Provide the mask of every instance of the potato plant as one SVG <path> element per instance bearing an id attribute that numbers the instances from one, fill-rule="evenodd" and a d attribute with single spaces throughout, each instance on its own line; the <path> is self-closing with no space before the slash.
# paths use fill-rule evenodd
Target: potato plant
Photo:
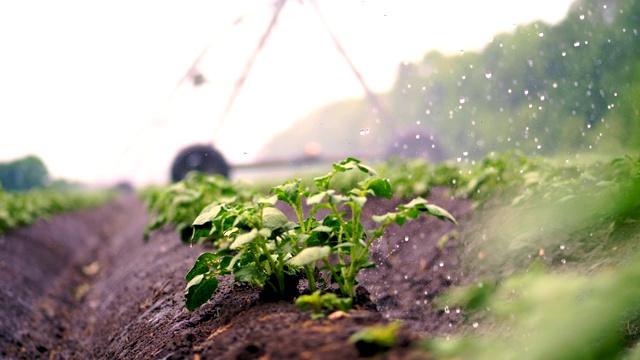
<path id="1" fill-rule="evenodd" d="M 288 181 L 271 189 L 271 196 L 255 194 L 251 202 L 238 202 L 233 199 L 215 201 L 203 209 L 193 223 L 193 242 L 203 237 L 213 239 L 216 253 L 203 253 L 186 276 L 186 304 L 189 311 L 199 307 L 212 297 L 218 286 L 217 276 L 234 274 L 235 280 L 261 286 L 268 286 L 281 296 L 285 293 L 287 286 L 285 276 L 305 272 L 311 292 L 315 292 L 318 287 L 323 291 L 332 284 L 336 284 L 344 298 L 354 297 L 357 276 L 360 270 L 376 266 L 369 261 L 371 246 L 393 222 L 401 226 L 409 219 L 415 218 L 423 213 L 454 222 L 454 218 L 447 211 L 419 197 L 404 205 L 398 206 L 397 211 L 372 217 L 379 225 L 373 229 L 364 229 L 360 214 L 370 196 L 392 197 L 392 190 L 388 180 L 380 178 L 373 169 L 352 158 L 333 164 L 333 170 L 326 175 L 315 179 L 315 191 L 301 185 L 300 179 Z M 367 176 L 344 195 L 331 188 L 331 183 L 336 175 L 352 171 L 361 172 Z M 274 207 L 277 201 L 281 201 L 291 207 L 296 215 L 296 222 L 289 221 L 285 215 Z M 326 215 L 321 219 L 317 218 L 321 209 Z M 316 273 L 323 274 L 316 279 Z"/>
<path id="2" fill-rule="evenodd" d="M 28 225 L 41 218 L 47 218 L 54 214 L 69 211 L 93 207 L 103 204 L 115 197 L 115 192 L 109 190 L 95 191 L 65 191 L 49 189 L 37 189 L 24 192 L 5 192 L 0 185 L 0 234 L 12 228 Z"/>
<path id="3" fill-rule="evenodd" d="M 163 226 L 171 224 L 180 235 L 183 242 L 188 243 L 192 237 L 192 221 L 204 207 L 216 199 L 232 199 L 236 201 L 248 201 L 254 193 L 241 183 L 233 183 L 221 176 L 207 175 L 196 172 L 190 172 L 184 180 L 171 185 L 165 188 L 153 189 L 148 188 L 141 192 L 141 196 L 146 200 L 148 213 L 155 214 L 145 230 L 144 236 L 147 240 L 150 232 Z"/>

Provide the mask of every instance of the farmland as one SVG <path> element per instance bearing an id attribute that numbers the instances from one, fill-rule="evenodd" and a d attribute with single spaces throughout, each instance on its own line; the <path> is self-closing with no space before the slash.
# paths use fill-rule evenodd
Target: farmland
<path id="1" fill-rule="evenodd" d="M 216 177 L 197 175 L 174 185 L 140 191 L 141 198 L 126 194 L 96 209 L 58 215 L 9 231 L 0 238 L 3 283 L 0 294 L 4 321 L 1 329 L 3 357 L 100 358 L 237 358 L 266 356 L 273 358 L 353 358 L 378 353 L 393 358 L 509 358 L 515 356 L 525 358 L 569 358 L 633 356 L 637 337 L 637 293 L 630 284 L 636 283 L 640 166 L 637 157 L 579 160 L 531 158 L 517 153 L 491 154 L 482 160 L 432 164 L 419 160 L 383 163 L 371 166 L 347 160 L 331 170 L 330 188 L 305 193 L 316 184 L 325 186 L 323 174 L 305 175 L 298 183 L 290 179 L 281 185 L 235 183 Z M 291 223 L 313 224 L 307 216 L 316 201 L 360 188 L 370 190 L 360 212 L 362 229 L 377 229 L 384 214 L 394 213 L 418 197 L 448 213 L 458 224 L 418 213 L 389 225 L 371 244 L 369 264 L 359 271 L 351 309 L 338 310 L 330 305 L 315 311 L 297 308 L 294 300 L 310 294 L 309 276 L 315 276 L 318 290 L 348 299 L 330 277 L 323 283 L 322 261 L 316 261 L 317 270 L 292 271 L 297 263 L 285 260 L 283 268 L 299 280 L 289 297 L 266 291 L 271 285 L 247 277 L 246 270 L 216 274 L 217 287 L 195 306 L 187 310 L 189 273 L 197 269 L 199 256 L 224 247 L 224 241 L 250 241 L 247 226 L 218 234 L 202 224 L 217 224 L 215 215 L 202 222 L 203 208 L 225 205 L 229 215 L 242 204 L 242 213 L 255 214 L 251 206 L 274 209 L 266 213 L 284 214 Z M 329 263 L 339 264 L 340 248 L 350 249 L 353 245 L 336 247 Z M 315 213 L 318 220 L 336 218 L 326 208 Z M 393 196 L 387 200 L 383 184 L 377 178 L 389 183 Z M 327 231 L 328 221 L 315 234 Z"/>

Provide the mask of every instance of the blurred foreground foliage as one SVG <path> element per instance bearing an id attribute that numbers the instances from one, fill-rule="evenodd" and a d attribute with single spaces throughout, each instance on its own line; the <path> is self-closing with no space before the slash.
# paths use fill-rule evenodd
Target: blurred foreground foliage
<path id="1" fill-rule="evenodd" d="M 470 329 L 464 334 L 454 337 L 432 339 L 424 343 L 424 348 L 439 358 L 476 359 L 640 359 L 640 351 L 640 231 L 640 158 L 626 156 L 607 162 L 597 162 L 572 166 L 556 166 L 541 163 L 522 173 L 523 187 L 506 202 L 490 209 L 475 220 L 483 225 L 475 231 L 466 263 L 469 270 L 481 279 L 465 287 L 452 290 L 437 300 L 440 306 L 462 306 Z"/>

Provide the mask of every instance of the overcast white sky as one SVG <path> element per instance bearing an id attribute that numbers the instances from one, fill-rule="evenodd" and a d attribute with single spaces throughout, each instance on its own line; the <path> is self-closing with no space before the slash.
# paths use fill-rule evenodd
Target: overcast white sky
<path id="1" fill-rule="evenodd" d="M 258 0 L 230 1 L 2 1 L 0 5 L 0 161 L 9 161 L 32 153 L 43 159 L 53 176 L 90 182 L 104 182 L 128 178 L 138 183 L 167 181 L 169 165 L 178 149 L 195 142 L 209 142 L 236 80 L 272 16 L 272 1 Z M 399 64 L 404 61 L 417 61 L 429 50 L 436 49 L 449 54 L 481 49 L 494 34 L 514 29 L 514 25 L 539 20 L 554 23 L 565 17 L 572 0 L 457 0 L 445 1 L 391 0 L 317 0 L 322 14 L 369 85 L 376 91 L 385 91 L 391 86 Z M 310 3 L 304 0 L 287 2 L 274 31 L 256 61 L 248 80 L 219 133 L 216 145 L 232 163 L 250 162 L 270 136 L 290 126 L 293 122 L 326 103 L 343 98 L 362 97 L 362 89 L 329 38 Z M 178 82 L 207 45 L 208 49 L 198 68 L 208 79 L 207 85 L 196 88 L 187 83 L 174 90 Z M 240 16 L 244 16 L 241 24 L 230 26 Z"/>

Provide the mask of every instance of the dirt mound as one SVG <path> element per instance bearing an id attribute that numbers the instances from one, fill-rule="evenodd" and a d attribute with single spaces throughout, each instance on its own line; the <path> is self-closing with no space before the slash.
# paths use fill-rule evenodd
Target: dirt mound
<path id="1" fill-rule="evenodd" d="M 453 225 L 423 216 L 400 227 L 390 227 L 373 252 L 378 267 L 363 272 L 360 280 L 377 307 L 377 311 L 360 306 L 343 316 L 332 319 L 313 320 L 289 302 L 271 302 L 261 298 L 259 290 L 223 278 L 214 298 L 196 311 L 188 312 L 184 307 L 184 276 L 203 249 L 182 244 L 178 235 L 168 228 L 153 232 L 148 243 L 142 241 L 143 228 L 148 218 L 141 203 L 133 197 L 123 197 L 114 203 L 94 210 L 58 216 L 48 221 L 40 221 L 28 228 L 10 231 L 0 238 L 0 317 L 0 354 L 2 358 L 99 358 L 288 359 L 352 359 L 368 353 L 347 342 L 349 336 L 367 326 L 384 323 L 391 319 L 400 319 L 404 324 L 397 343 L 385 356 L 392 358 L 422 357 L 410 347 L 418 336 L 452 331 L 461 318 L 461 314 L 432 307 L 431 300 L 440 291 L 463 280 L 457 260 L 462 239 L 456 238 Z M 430 200 L 450 211 L 463 225 L 471 209 L 470 202 L 450 199 L 445 190 L 436 190 Z M 368 214 L 381 214 L 392 210 L 400 201 L 371 200 L 365 209 Z M 436 248 L 436 243 L 447 233 L 452 238 L 441 251 Z"/>

